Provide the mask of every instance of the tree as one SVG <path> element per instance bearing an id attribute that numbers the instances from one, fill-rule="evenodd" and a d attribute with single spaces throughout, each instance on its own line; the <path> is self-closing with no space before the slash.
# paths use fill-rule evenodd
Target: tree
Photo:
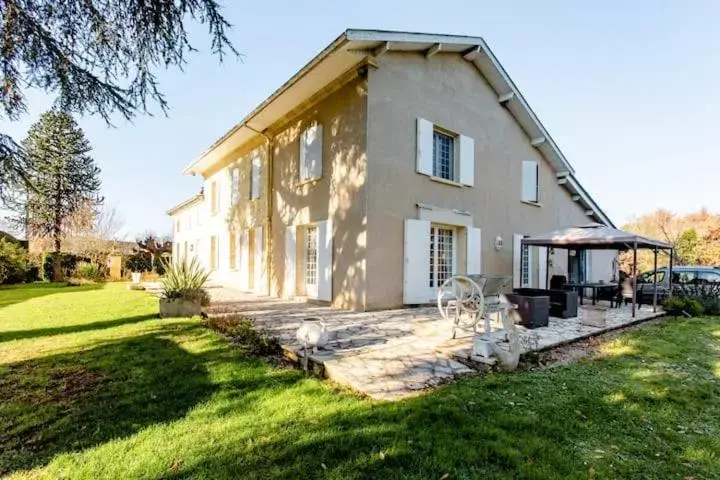
<path id="1" fill-rule="evenodd" d="M 684 265 L 697 264 L 699 261 L 698 251 L 699 243 L 698 234 L 694 228 L 690 228 L 682 233 L 674 245 L 675 249 L 675 255 L 680 265 Z"/>
<path id="2" fill-rule="evenodd" d="M 33 187 L 25 191 L 24 216 L 22 220 L 27 222 L 29 234 L 35 236 L 50 236 L 53 240 L 53 280 L 62 280 L 62 271 L 60 263 L 61 242 L 68 230 L 69 221 L 79 208 L 87 204 L 98 205 L 102 203 L 102 199 L 99 195 L 100 184 L 99 169 L 89 155 L 91 148 L 82 131 L 71 116 L 66 113 L 55 111 L 50 111 L 43 114 L 38 122 L 32 125 L 22 146 L 34 171 L 29 180 Z"/>
<path id="3" fill-rule="evenodd" d="M 172 238 L 168 235 L 160 237 L 151 231 L 147 231 L 139 236 L 136 241 L 139 250 L 149 253 L 151 258 L 151 268 L 155 271 L 156 263 L 156 257 L 165 253 L 172 253 Z"/>
<path id="4" fill-rule="evenodd" d="M 56 96 L 56 107 L 71 114 L 100 114 L 107 122 L 116 111 L 129 120 L 138 113 L 148 113 L 150 104 L 158 104 L 163 112 L 167 112 L 167 102 L 158 87 L 156 72 L 161 68 L 182 67 L 193 48 L 186 28 L 191 22 L 206 26 L 211 40 L 211 51 L 222 60 L 227 52 L 238 55 L 225 33 L 230 26 L 221 13 L 217 0 L 146 1 L 142 0 L 0 0 L 0 119 L 4 116 L 12 120 L 27 112 L 26 89 L 39 89 Z M 0 132 L 0 194 L 10 182 L 27 181 L 26 157 L 20 147 L 8 136 Z"/>

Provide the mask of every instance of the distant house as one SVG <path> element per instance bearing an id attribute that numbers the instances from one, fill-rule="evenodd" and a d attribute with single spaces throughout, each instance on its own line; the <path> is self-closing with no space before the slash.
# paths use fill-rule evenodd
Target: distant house
<path id="1" fill-rule="evenodd" d="M 513 274 L 515 286 L 544 286 L 549 273 L 567 274 L 567 266 L 586 279 L 609 277 L 614 253 L 596 252 L 571 257 L 559 252 L 548 262 L 545 248 L 520 246 L 522 236 L 590 222 L 613 224 L 575 177 L 575 171 L 483 39 L 476 37 L 362 30 L 347 30 L 187 167 L 184 174 L 203 176 L 204 191 L 169 211 L 174 223 L 175 256 L 196 257 L 212 272 L 212 280 L 247 291 L 289 298 L 298 297 L 328 302 L 337 307 L 368 310 L 431 302 L 438 286 L 453 273 Z"/>

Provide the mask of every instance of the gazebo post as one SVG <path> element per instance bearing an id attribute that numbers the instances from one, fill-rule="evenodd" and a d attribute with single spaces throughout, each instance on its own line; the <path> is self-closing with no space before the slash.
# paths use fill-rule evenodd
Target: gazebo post
<path id="1" fill-rule="evenodd" d="M 673 278 L 673 266 L 674 248 L 670 248 L 669 272 L 669 287 L 668 296 L 672 296 Z"/>
<path id="2" fill-rule="evenodd" d="M 657 259 L 658 251 L 657 246 L 654 249 L 654 275 L 653 282 L 654 280 L 653 291 L 653 312 L 655 313 L 657 309 Z"/>
<path id="3" fill-rule="evenodd" d="M 633 244 L 633 270 L 632 274 L 633 280 L 633 285 L 632 308 L 632 318 L 636 317 L 637 288 L 637 239 Z"/>
<path id="4" fill-rule="evenodd" d="M 550 261 L 549 263 L 550 255 L 550 251 L 551 247 L 545 247 L 546 249 L 546 276 L 545 289 L 549 290 L 550 269 L 549 267 Z"/>

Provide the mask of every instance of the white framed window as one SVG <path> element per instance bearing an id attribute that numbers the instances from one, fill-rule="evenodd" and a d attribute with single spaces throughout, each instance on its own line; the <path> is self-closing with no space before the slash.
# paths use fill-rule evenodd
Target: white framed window
<path id="1" fill-rule="evenodd" d="M 260 188 L 261 184 L 260 179 L 260 175 L 261 163 L 259 154 L 254 154 L 251 161 L 251 176 L 250 195 L 250 199 L 255 199 L 260 197 Z"/>
<path id="2" fill-rule="evenodd" d="M 456 181 L 455 168 L 455 137 L 440 131 L 434 129 L 433 136 L 433 176 L 452 181 Z"/>
<path id="3" fill-rule="evenodd" d="M 308 292 L 317 291 L 317 280 L 318 248 L 317 227 L 315 226 L 308 226 L 305 231 L 305 247 L 304 270 L 304 274 L 305 284 Z"/>
<path id="4" fill-rule="evenodd" d="M 231 178 L 231 206 L 237 206 L 239 202 L 239 168 L 236 167 L 232 169 Z"/>
<path id="5" fill-rule="evenodd" d="M 211 215 L 214 215 L 218 213 L 219 206 L 218 205 L 218 190 L 217 181 L 212 181 L 210 187 L 211 212 Z"/>
<path id="6" fill-rule="evenodd" d="M 540 201 L 539 194 L 539 167 L 538 162 L 525 160 L 522 164 L 522 200 L 526 202 L 537 203 Z"/>
<path id="7" fill-rule="evenodd" d="M 530 286 L 530 249 L 528 245 L 521 245 L 521 269 L 522 273 L 521 280 L 521 284 L 524 288 Z"/>
<path id="8" fill-rule="evenodd" d="M 438 288 L 449 278 L 455 273 L 457 264 L 457 234 L 455 229 L 450 227 L 432 225 L 430 229 L 429 246 L 429 287 L 434 288 Z"/>
<path id="9" fill-rule="evenodd" d="M 322 165 L 323 153 L 322 149 L 323 133 L 322 125 L 315 123 L 302 132 L 300 136 L 299 169 L 299 178 L 300 182 L 304 182 L 318 179 L 322 177 Z"/>
<path id="10" fill-rule="evenodd" d="M 455 133 L 443 127 L 434 124 L 426 119 L 417 118 L 417 146 L 416 169 L 418 173 L 430 176 L 434 180 L 468 186 L 474 186 L 475 164 L 475 153 L 474 140 L 467 136 Z"/>

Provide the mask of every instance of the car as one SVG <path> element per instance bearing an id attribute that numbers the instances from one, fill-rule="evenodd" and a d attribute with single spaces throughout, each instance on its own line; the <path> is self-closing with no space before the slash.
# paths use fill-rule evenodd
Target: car
<path id="1" fill-rule="evenodd" d="M 672 272 L 672 278 L 673 290 L 682 289 L 691 289 L 703 285 L 717 285 L 720 292 L 720 267 L 685 265 L 683 266 L 674 266 Z M 638 275 L 638 296 L 641 303 L 652 303 L 653 294 L 654 272 L 650 271 Z M 670 285 L 670 278 L 668 274 L 669 267 L 662 267 L 657 269 L 657 290 L 658 298 L 662 299 L 668 296 Z"/>

